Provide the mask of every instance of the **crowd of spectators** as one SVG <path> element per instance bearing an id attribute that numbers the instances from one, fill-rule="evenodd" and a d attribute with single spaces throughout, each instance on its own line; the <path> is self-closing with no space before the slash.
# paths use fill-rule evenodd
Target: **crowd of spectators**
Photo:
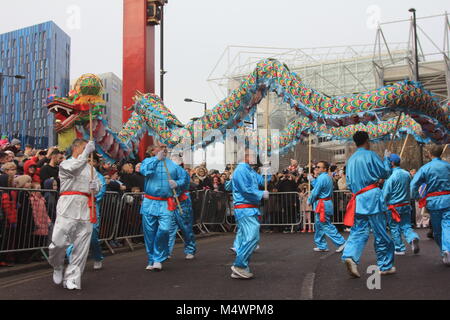
<path id="1" fill-rule="evenodd" d="M 268 188 L 270 192 L 296 192 L 301 193 L 308 188 L 308 184 L 316 178 L 318 174 L 316 167 L 316 163 L 312 163 L 310 166 L 306 165 L 302 166 L 298 164 L 297 160 L 291 159 L 291 165 L 277 173 L 272 175 L 271 179 L 268 184 Z M 225 192 L 225 185 L 226 181 L 230 180 L 234 166 L 229 164 L 221 174 L 218 170 L 208 170 L 204 164 L 190 169 L 186 169 L 190 175 L 191 179 L 191 191 L 204 190 L 211 190 Z M 345 179 L 345 167 L 339 167 L 331 164 L 329 172 L 334 181 L 334 190 L 347 190 Z M 311 174 L 308 172 L 311 166 Z"/>

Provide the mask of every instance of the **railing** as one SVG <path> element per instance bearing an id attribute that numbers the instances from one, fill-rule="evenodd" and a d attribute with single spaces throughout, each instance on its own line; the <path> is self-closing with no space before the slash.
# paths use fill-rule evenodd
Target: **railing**
<path id="1" fill-rule="evenodd" d="M 276 193 L 270 193 L 269 199 L 264 201 L 263 202 L 260 207 L 261 216 L 260 220 L 261 226 L 279 226 L 290 227 L 292 232 L 295 227 L 300 225 L 303 219 L 303 216 L 301 210 L 299 195 L 297 192 L 278 192 Z M 231 214 L 226 216 L 226 222 L 230 225 L 237 225 L 234 216 L 234 210 L 230 210 Z M 231 194 L 229 200 L 232 201 Z M 233 208 L 232 203 L 231 206 Z"/>
<path id="2" fill-rule="evenodd" d="M 126 193 L 122 195 L 118 206 L 119 212 L 117 216 L 114 240 L 125 240 L 130 248 L 133 250 L 133 246 L 132 239 L 143 237 L 142 221 L 142 217 L 140 213 L 144 197 L 144 193 Z"/>
<path id="3" fill-rule="evenodd" d="M 56 206 L 59 194 L 53 190 L 20 189 L 0 188 L 0 255 L 15 252 L 39 250 L 46 256 L 46 250 L 51 239 L 52 228 L 56 219 Z M 109 242 L 113 240 L 125 240 L 132 249 L 131 239 L 143 237 L 141 208 L 144 193 L 128 193 L 122 194 L 108 191 L 100 203 L 100 228 L 99 239 L 104 241 L 112 253 L 115 253 Z M 235 226 L 234 211 L 232 195 L 228 193 L 206 190 L 191 192 L 190 195 L 192 200 L 194 225 L 202 233 L 209 232 L 213 226 L 226 232 L 229 227 Z M 305 223 L 305 211 L 297 192 L 288 193 L 271 193 L 269 199 L 263 202 L 260 208 L 261 212 L 261 226 L 279 226 L 290 227 L 292 232 L 295 227 Z M 342 224 L 347 204 L 352 194 L 348 191 L 335 191 L 333 196 L 334 212 L 332 223 L 337 224 Z M 315 215 L 311 212 L 311 223 L 308 229 L 312 229 Z"/>
<path id="4" fill-rule="evenodd" d="M 43 249 L 47 248 L 49 244 L 52 230 L 56 217 L 56 206 L 58 195 L 57 191 L 51 190 L 21 189 L 9 188 L 1 188 L 0 193 L 0 254 L 6 254 L 16 252 L 21 252 L 41 250 L 44 256 L 47 257 Z M 31 259 L 31 255 L 27 258 Z M 0 258 L 0 261 L 4 259 Z"/>
<path id="5" fill-rule="evenodd" d="M 118 223 L 119 218 L 121 210 L 121 205 L 120 207 L 121 199 L 120 194 L 116 192 L 106 192 L 100 203 L 99 207 L 100 211 L 100 224 L 99 241 L 109 241 L 114 239 L 116 227 Z"/>
<path id="6" fill-rule="evenodd" d="M 203 197 L 203 203 L 201 217 L 201 222 L 205 229 L 209 231 L 207 227 L 209 225 L 216 225 L 221 227 L 223 231 L 227 231 L 223 226 L 226 222 L 227 213 L 230 209 L 230 204 L 228 194 L 224 192 L 220 192 L 208 190 L 206 190 Z"/>
<path id="7" fill-rule="evenodd" d="M 333 224 L 343 224 L 344 218 L 345 213 L 347 205 L 350 200 L 352 196 L 351 192 L 347 190 L 340 190 L 338 191 L 334 191 L 333 194 L 333 203 L 334 213 L 332 221 Z"/>
<path id="8" fill-rule="evenodd" d="M 201 233 L 205 233 L 205 232 L 202 227 L 202 213 L 204 209 L 204 205 L 205 201 L 206 191 L 195 191 L 190 193 L 193 210 L 193 217 L 194 221 L 193 223 L 193 227 L 196 227 Z"/>

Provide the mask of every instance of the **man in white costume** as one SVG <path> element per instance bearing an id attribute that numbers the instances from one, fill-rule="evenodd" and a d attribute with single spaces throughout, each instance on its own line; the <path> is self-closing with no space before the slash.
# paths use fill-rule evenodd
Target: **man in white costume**
<path id="1" fill-rule="evenodd" d="M 84 270 L 88 255 L 93 228 L 96 218 L 95 212 L 90 211 L 91 202 L 90 195 L 91 190 L 95 195 L 99 190 L 100 182 L 98 178 L 95 169 L 93 179 L 91 176 L 91 167 L 88 163 L 89 155 L 95 151 L 95 143 L 80 139 L 76 139 L 72 145 L 72 157 L 60 164 L 59 172 L 60 184 L 60 197 L 57 206 L 57 216 L 52 237 L 52 242 L 49 247 L 49 262 L 54 267 L 53 280 L 57 285 L 63 283 L 64 287 L 70 290 L 81 289 L 81 276 Z M 64 273 L 64 260 L 67 247 L 73 243 L 73 249 L 70 261 Z"/>

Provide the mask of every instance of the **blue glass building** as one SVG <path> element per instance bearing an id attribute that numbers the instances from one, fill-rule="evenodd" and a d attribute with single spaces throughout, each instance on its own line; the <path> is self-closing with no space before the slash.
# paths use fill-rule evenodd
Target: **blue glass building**
<path id="1" fill-rule="evenodd" d="M 2 77 L 3 84 L 0 88 L 0 133 L 9 137 L 10 142 L 12 138 L 20 139 L 23 145 L 30 144 L 37 148 L 46 148 L 57 143 L 53 128 L 54 116 L 48 112 L 45 106 L 45 100 L 49 93 L 55 93 L 60 96 L 64 96 L 69 92 L 70 78 L 70 49 L 71 41 L 69 36 L 53 22 L 51 21 L 0 35 L 0 73 L 7 75 L 24 75 L 26 79 L 18 79 L 6 77 Z"/>

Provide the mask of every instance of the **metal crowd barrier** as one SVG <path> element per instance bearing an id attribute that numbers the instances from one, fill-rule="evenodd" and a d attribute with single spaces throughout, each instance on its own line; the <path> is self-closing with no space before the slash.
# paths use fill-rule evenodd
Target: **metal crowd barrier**
<path id="1" fill-rule="evenodd" d="M 49 246 L 52 230 L 56 217 L 56 206 L 58 195 L 57 191 L 51 190 L 30 189 L 0 188 L 0 261 L 8 259 L 12 262 L 17 259 L 31 262 L 34 253 L 27 254 L 26 251 L 41 251 L 42 255 L 47 259 L 47 255 L 44 250 Z M 10 253 L 21 253 L 12 258 Z"/>
<path id="2" fill-rule="evenodd" d="M 204 227 L 208 231 L 207 225 L 217 225 L 221 227 L 224 232 L 228 232 L 223 226 L 226 222 L 227 211 L 228 213 L 230 209 L 229 207 L 230 205 L 228 195 L 227 193 L 215 191 L 207 190 L 204 197 L 202 209 L 201 222 Z"/>
<path id="3" fill-rule="evenodd" d="M 352 196 L 352 193 L 348 190 L 338 190 L 333 192 L 333 203 L 334 213 L 332 221 L 333 224 L 342 225 L 344 221 L 344 217 L 347 205 L 350 200 Z"/>
<path id="4" fill-rule="evenodd" d="M 191 199 L 193 210 L 193 217 L 194 221 L 193 223 L 193 227 L 196 227 L 201 233 L 205 233 L 205 232 L 202 227 L 202 213 L 204 205 L 205 197 L 207 193 L 207 190 L 199 190 L 201 191 L 196 191 L 190 192 Z"/>
<path id="5" fill-rule="evenodd" d="M 100 213 L 100 220 L 99 241 L 103 241 L 107 246 L 111 253 L 115 253 L 113 249 L 110 244 L 110 241 L 114 239 L 116 228 L 120 214 L 120 203 L 121 197 L 120 193 L 116 192 L 106 192 L 101 201 L 99 205 Z"/>
<path id="6" fill-rule="evenodd" d="M 118 207 L 119 211 L 115 225 L 116 229 L 114 240 L 119 240 L 124 239 L 127 243 L 130 248 L 133 249 L 132 241 L 130 239 L 136 238 L 143 237 L 142 216 L 140 212 L 144 197 L 144 193 L 124 193 L 121 198 Z"/>
<path id="7" fill-rule="evenodd" d="M 271 193 L 269 199 L 263 203 L 260 209 L 262 214 L 261 221 L 261 226 L 291 226 L 292 230 L 296 226 L 306 222 L 305 215 L 308 213 L 301 209 L 302 205 L 297 192 L 281 193 Z M 352 196 L 351 192 L 347 190 L 340 190 L 333 193 L 333 202 L 334 212 L 332 220 L 332 223 L 338 225 L 343 224 L 346 207 Z M 237 224 L 235 223 L 233 205 L 231 205 L 230 213 L 226 218 L 226 223 L 233 226 Z M 308 224 L 309 228 L 313 228 L 314 222 L 314 212 L 310 212 L 311 218 L 311 223 Z M 232 203 L 232 197 L 230 194 L 230 200 Z"/>
<path id="8" fill-rule="evenodd" d="M 291 228 L 300 225 L 302 218 L 300 207 L 300 201 L 299 196 L 297 192 L 280 192 L 276 193 L 271 193 L 268 200 L 263 201 L 262 211 L 261 224 L 263 226 L 291 226 Z"/>
<path id="9" fill-rule="evenodd" d="M 38 250 L 47 258 L 46 251 L 51 240 L 52 227 L 56 219 L 56 206 L 59 194 L 54 190 L 20 189 L 0 188 L 0 262 L 5 254 Z M 132 239 L 143 237 L 142 220 L 140 212 L 144 193 L 129 193 L 121 194 L 107 191 L 100 205 L 101 220 L 99 238 L 106 244 L 112 253 L 114 253 L 109 242 L 113 240 L 125 240 L 132 250 Z M 194 225 L 201 233 L 209 232 L 210 226 L 217 226 L 226 232 L 224 225 L 235 226 L 234 212 L 232 195 L 228 193 L 203 190 L 190 193 L 193 205 Z M 280 226 L 291 227 L 291 232 L 304 221 L 304 213 L 297 191 L 287 193 L 271 193 L 269 200 L 263 202 L 261 206 L 262 218 L 261 216 L 261 226 Z M 347 204 L 352 194 L 348 191 L 335 191 L 333 197 L 334 209 L 333 224 L 342 224 Z M 311 223 L 314 223 L 314 216 L 311 212 Z"/>
<path id="10" fill-rule="evenodd" d="M 303 217 L 300 206 L 300 200 L 297 192 L 277 192 L 275 193 L 270 193 L 269 199 L 264 201 L 263 202 L 260 208 L 261 214 L 261 218 L 260 220 L 261 226 L 280 226 L 291 227 L 291 233 L 295 226 L 299 226 L 303 219 Z M 234 209 L 226 218 L 226 222 L 230 225 L 234 226 L 236 223 L 234 216 Z M 232 201 L 232 195 L 230 199 Z"/>

